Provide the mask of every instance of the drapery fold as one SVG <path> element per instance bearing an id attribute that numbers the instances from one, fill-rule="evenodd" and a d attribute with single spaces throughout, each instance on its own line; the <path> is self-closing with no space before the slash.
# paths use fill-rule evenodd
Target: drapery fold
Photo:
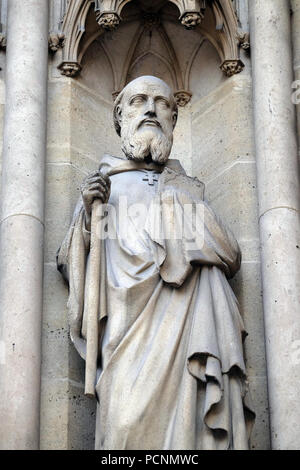
<path id="1" fill-rule="evenodd" d="M 135 270 L 140 258 L 139 280 L 128 287 L 122 286 L 122 281 L 110 276 L 106 268 L 112 254 L 130 270 L 130 256 L 121 240 L 112 242 L 108 239 L 102 244 L 99 317 L 102 341 L 99 345 L 99 378 L 96 389 L 100 407 L 97 414 L 96 449 L 169 449 L 180 450 L 223 449 L 247 449 L 250 432 L 255 416 L 249 400 L 242 344 L 246 334 L 236 299 L 227 281 L 239 269 L 241 258 L 237 242 L 231 234 L 203 200 L 204 187 L 197 179 L 187 177 L 175 164 L 161 171 L 158 189 L 152 199 L 149 209 L 151 215 L 144 227 L 149 249 L 146 257 L 135 258 Z M 86 315 L 84 301 L 89 275 L 89 233 L 85 230 L 84 211 L 80 202 L 76 208 L 70 229 L 58 253 L 58 266 L 69 285 L 68 306 L 71 338 L 81 357 L 85 357 Z M 165 234 L 183 219 L 185 204 L 199 205 L 198 221 L 202 229 L 198 237 L 191 224 L 182 237 L 170 240 Z M 103 163 L 103 170 L 110 176 L 137 170 L 133 162 L 122 162 L 122 172 L 117 170 L 121 160 L 108 157 Z M 147 272 L 148 259 L 153 259 L 154 270 Z"/>

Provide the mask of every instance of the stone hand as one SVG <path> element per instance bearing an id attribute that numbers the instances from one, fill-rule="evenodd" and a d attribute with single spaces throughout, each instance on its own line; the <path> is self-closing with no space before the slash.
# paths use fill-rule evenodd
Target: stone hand
<path id="1" fill-rule="evenodd" d="M 92 204 L 95 199 L 100 199 L 102 203 L 106 203 L 108 201 L 110 194 L 110 187 L 111 185 L 109 177 L 103 175 L 99 171 L 88 176 L 83 182 L 81 186 L 81 192 L 86 216 L 86 220 L 88 227 L 90 224 L 90 220 Z"/>

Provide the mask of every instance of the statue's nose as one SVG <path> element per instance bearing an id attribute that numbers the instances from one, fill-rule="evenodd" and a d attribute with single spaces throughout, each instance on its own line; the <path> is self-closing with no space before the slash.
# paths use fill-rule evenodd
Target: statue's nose
<path id="1" fill-rule="evenodd" d="M 153 98 L 149 97 L 149 99 L 147 101 L 147 105 L 146 109 L 145 114 L 149 116 L 156 116 L 156 109 L 155 102 Z"/>

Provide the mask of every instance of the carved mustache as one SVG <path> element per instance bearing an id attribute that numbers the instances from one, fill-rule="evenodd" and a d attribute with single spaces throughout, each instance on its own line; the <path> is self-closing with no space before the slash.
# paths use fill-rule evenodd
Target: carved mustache
<path id="1" fill-rule="evenodd" d="M 143 124 L 147 123 L 151 123 L 156 125 L 156 126 L 161 128 L 161 124 L 160 123 L 157 119 L 151 118 L 146 118 L 142 120 L 139 124 L 137 128 L 138 130 Z"/>

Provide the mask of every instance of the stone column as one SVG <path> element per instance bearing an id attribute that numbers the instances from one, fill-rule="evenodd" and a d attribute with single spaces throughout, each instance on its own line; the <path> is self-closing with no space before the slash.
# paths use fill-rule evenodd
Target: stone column
<path id="1" fill-rule="evenodd" d="M 39 445 L 40 372 L 41 352 L 42 285 L 43 269 L 43 224 L 44 202 L 44 176 L 46 136 L 47 59 L 48 55 L 48 0 L 8 0 L 6 95 L 2 175 L 0 269 L 0 339 L 1 343 L 0 374 L 0 449 L 37 449 Z"/>
<path id="2" fill-rule="evenodd" d="M 300 307 L 299 294 L 300 290 L 299 247 L 299 177 L 298 169 L 295 109 L 291 99 L 293 75 L 291 37 L 290 2 L 286 0 L 251 0 L 249 4 L 253 73 L 255 133 L 259 203 L 259 220 L 261 243 L 264 315 L 265 327 L 272 445 L 273 449 L 300 449 Z"/>

